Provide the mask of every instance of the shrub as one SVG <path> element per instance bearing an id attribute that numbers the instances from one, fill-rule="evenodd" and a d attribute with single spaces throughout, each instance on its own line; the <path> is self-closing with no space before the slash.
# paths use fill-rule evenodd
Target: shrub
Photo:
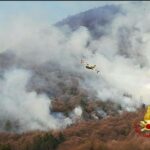
<path id="1" fill-rule="evenodd" d="M 9 144 L 0 144 L 0 150 L 11 150 L 11 148 Z"/>
<path id="2" fill-rule="evenodd" d="M 40 136 L 35 139 L 33 144 L 32 146 L 32 150 L 55 150 L 59 144 L 63 142 L 65 140 L 63 134 L 60 134 L 58 138 L 55 138 L 51 133 L 47 133 L 43 136 Z"/>

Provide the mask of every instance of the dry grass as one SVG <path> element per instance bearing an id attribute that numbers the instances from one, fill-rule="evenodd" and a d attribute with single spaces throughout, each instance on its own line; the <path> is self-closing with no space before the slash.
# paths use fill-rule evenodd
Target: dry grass
<path id="1" fill-rule="evenodd" d="M 95 121 L 83 121 L 74 125 L 69 127 L 63 131 L 51 132 L 53 131 L 46 132 L 36 131 L 28 133 L 20 134 L 21 135 L 16 134 L 4 133 L 0 133 L 0 150 L 42 150 L 44 147 L 44 150 L 100 150 L 150 150 L 150 144 L 149 139 L 140 136 L 135 133 L 133 126 L 133 121 L 137 121 L 142 119 L 144 112 L 141 110 L 137 113 L 126 112 L 121 115 L 113 117 L 109 117 L 101 120 Z"/>

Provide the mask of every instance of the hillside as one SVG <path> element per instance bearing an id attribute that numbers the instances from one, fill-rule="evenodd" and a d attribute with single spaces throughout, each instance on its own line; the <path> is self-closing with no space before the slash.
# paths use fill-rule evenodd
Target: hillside
<path id="1" fill-rule="evenodd" d="M 142 109 L 137 112 L 132 113 L 126 112 L 116 117 L 111 116 L 106 118 L 102 120 L 92 121 L 82 121 L 74 125 L 73 125 L 62 131 L 52 131 L 44 132 L 38 131 L 20 134 L 0 133 L 0 149 L 2 150 L 6 149 L 7 150 L 14 150 L 12 149 L 19 150 L 43 150 L 41 149 L 50 150 L 70 150 L 70 146 L 74 150 L 101 150 L 99 149 L 106 150 L 130 150 L 134 149 L 143 150 L 148 150 L 150 146 L 148 138 L 142 137 L 135 133 L 134 127 L 134 123 L 139 121 L 143 119 L 143 116 L 146 110 Z"/>
<path id="2" fill-rule="evenodd" d="M 83 26 L 87 28 L 90 32 L 93 37 L 97 38 L 103 36 L 103 35 L 105 31 L 103 30 L 105 26 L 109 26 L 117 14 L 122 14 L 121 9 L 120 10 L 119 6 L 111 5 L 106 5 L 106 6 L 94 8 L 81 13 L 77 14 L 73 16 L 69 16 L 68 18 L 64 19 L 61 21 L 56 23 L 55 25 L 58 27 L 63 27 L 64 25 L 68 25 L 71 29 L 73 31 L 77 30 L 80 26 Z"/>

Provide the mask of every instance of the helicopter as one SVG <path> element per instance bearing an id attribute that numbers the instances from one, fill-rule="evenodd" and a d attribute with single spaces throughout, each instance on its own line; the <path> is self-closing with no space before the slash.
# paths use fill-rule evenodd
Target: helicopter
<path id="1" fill-rule="evenodd" d="M 84 64 L 86 69 L 95 70 L 98 74 L 100 71 L 96 69 L 96 65 L 91 65 L 87 63 L 85 63 L 81 58 L 81 64 Z"/>

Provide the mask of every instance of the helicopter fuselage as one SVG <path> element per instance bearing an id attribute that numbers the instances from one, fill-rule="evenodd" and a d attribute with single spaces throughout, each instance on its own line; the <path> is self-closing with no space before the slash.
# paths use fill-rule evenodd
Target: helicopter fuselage
<path id="1" fill-rule="evenodd" d="M 88 69 L 92 69 L 92 70 L 97 66 L 93 65 L 95 66 L 90 66 L 86 65 L 87 70 Z"/>

